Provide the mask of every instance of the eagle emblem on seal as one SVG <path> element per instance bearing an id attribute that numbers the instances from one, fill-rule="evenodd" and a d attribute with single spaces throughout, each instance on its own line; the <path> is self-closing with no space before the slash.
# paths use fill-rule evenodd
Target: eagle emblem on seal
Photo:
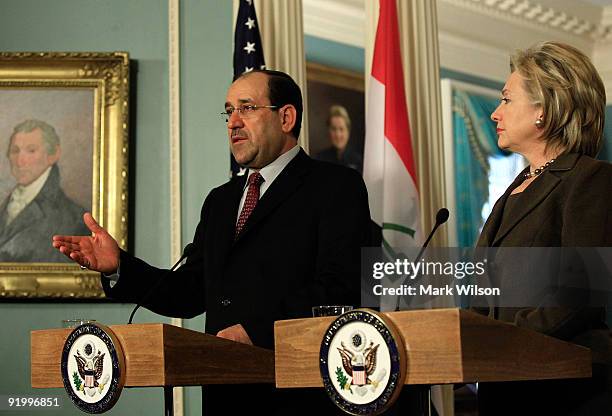
<path id="1" fill-rule="evenodd" d="M 95 388 L 100 388 L 101 391 L 104 385 L 107 380 L 100 381 L 104 371 L 104 360 L 105 354 L 98 350 L 97 350 L 93 342 L 88 342 L 82 347 L 83 353 L 82 353 L 77 349 L 76 354 L 73 354 L 77 364 L 78 374 L 83 381 L 83 383 L 75 383 L 78 390 L 82 390 L 84 394 L 89 394 L 91 397 L 96 392 Z"/>
<path id="2" fill-rule="evenodd" d="M 323 337 L 319 353 L 319 369 L 326 392 L 335 405 L 347 413 L 354 415 L 377 415 L 389 408 L 397 398 L 405 380 L 405 370 L 407 366 L 406 349 L 392 321 L 386 315 L 365 309 L 357 309 L 338 316 L 329 326 Z"/>
<path id="3" fill-rule="evenodd" d="M 362 331 L 357 330 L 351 334 L 349 347 L 343 342 L 340 343 L 342 348 L 336 347 L 341 356 L 343 368 L 346 373 L 351 379 L 350 384 L 347 377 L 339 383 L 346 389 L 350 389 L 350 386 L 358 386 L 373 385 L 375 388 L 379 382 L 379 377 L 375 380 L 371 378 L 376 369 L 379 344 L 375 345 L 373 341 L 367 342 L 365 335 Z M 337 377 L 342 378 L 338 371 L 337 372 Z"/>

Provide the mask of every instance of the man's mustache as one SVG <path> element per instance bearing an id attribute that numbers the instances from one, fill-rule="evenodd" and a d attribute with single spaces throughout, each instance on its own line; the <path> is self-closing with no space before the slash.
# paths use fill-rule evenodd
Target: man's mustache
<path id="1" fill-rule="evenodd" d="M 233 129 L 231 133 L 231 137 L 233 138 L 238 136 L 239 137 L 248 137 L 248 135 L 245 130 L 239 129 Z"/>

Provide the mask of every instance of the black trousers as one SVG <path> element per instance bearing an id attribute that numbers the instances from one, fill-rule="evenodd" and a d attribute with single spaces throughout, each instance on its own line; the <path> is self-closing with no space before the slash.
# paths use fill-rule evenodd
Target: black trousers
<path id="1" fill-rule="evenodd" d="M 567 416 L 589 416 L 612 415 L 612 392 L 607 375 L 604 368 L 593 368 L 593 378 L 585 379 L 552 380 L 538 381 L 487 383 L 480 383 L 478 393 L 479 416 L 498 416 L 513 415 L 529 416 L 544 415 Z"/>
<path id="2" fill-rule="evenodd" d="M 203 416 L 228 415 L 247 415 L 256 414 L 286 416 L 290 415 L 319 416 L 347 416 L 330 399 L 323 388 L 293 389 L 276 389 L 273 385 L 256 384 L 242 385 L 213 385 L 203 387 Z M 421 392 L 428 386 L 405 386 L 395 404 L 381 415 L 388 416 L 423 416 L 423 408 L 428 404 L 422 402 Z"/>

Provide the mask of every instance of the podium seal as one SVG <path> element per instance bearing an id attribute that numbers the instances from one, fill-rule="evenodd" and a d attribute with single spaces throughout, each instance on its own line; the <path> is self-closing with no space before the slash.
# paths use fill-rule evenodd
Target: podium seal
<path id="1" fill-rule="evenodd" d="M 320 371 L 325 389 L 333 402 L 345 412 L 355 415 L 377 415 L 389 408 L 397 398 L 404 384 L 407 360 L 402 340 L 393 324 L 386 316 L 367 309 L 359 309 L 344 313 L 334 320 L 325 333 L 320 349 Z"/>
<path id="2" fill-rule="evenodd" d="M 112 408 L 118 399 L 123 388 L 125 379 L 125 359 L 121 346 L 113 332 L 108 327 L 92 323 L 86 323 L 75 328 L 68 337 L 62 350 L 61 371 L 64 387 L 73 403 L 82 411 L 96 414 L 105 412 Z"/>

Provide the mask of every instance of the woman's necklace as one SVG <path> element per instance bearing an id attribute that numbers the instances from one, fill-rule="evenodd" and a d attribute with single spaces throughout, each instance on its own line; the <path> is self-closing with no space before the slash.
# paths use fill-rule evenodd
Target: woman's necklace
<path id="1" fill-rule="evenodd" d="M 556 159 L 551 159 L 551 160 L 547 162 L 543 165 L 536 169 L 532 172 L 530 171 L 525 173 L 524 175 L 525 179 L 527 179 L 535 177 L 539 175 L 551 165 L 555 160 Z"/>

